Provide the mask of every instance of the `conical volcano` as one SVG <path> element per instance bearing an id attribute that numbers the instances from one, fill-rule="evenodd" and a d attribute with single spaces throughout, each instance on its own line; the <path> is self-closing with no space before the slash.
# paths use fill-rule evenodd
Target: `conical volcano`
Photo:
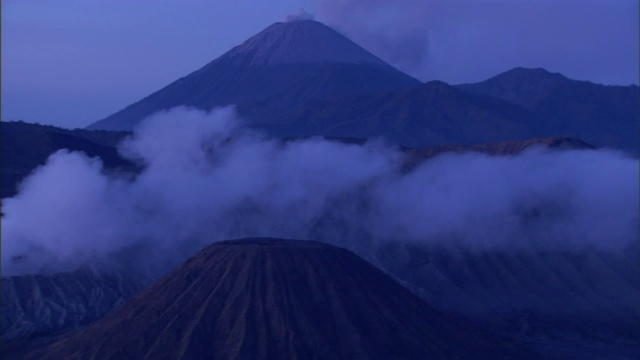
<path id="1" fill-rule="evenodd" d="M 311 20 L 301 20 L 297 21 L 275 23 L 256 35 L 250 38 L 241 45 L 234 48 L 223 56 L 254 66 L 264 66 L 299 63 L 336 63 L 369 64 L 393 70 L 387 63 L 377 57 L 329 27 L 319 22 Z"/>
<path id="2" fill-rule="evenodd" d="M 30 354 L 21 354 L 21 358 L 39 358 L 44 355 L 58 359 L 477 359 L 520 358 L 526 355 L 501 337 L 472 328 L 465 323 L 436 311 L 386 275 L 349 251 L 319 242 L 270 239 L 245 239 L 214 244 L 194 256 L 180 267 L 140 293 L 113 313 L 95 323 L 43 348 L 32 350 Z"/>
<path id="3" fill-rule="evenodd" d="M 348 94 L 374 93 L 417 85 L 418 81 L 394 68 L 326 25 L 309 19 L 272 25 L 198 70 L 116 113 L 91 125 L 89 129 L 120 130 L 131 130 L 144 118 L 156 112 L 179 106 L 188 106 L 206 110 L 219 106 L 234 104 L 251 121 L 254 109 L 259 108 L 261 114 L 265 112 L 265 104 L 268 104 L 268 110 L 273 111 L 297 106 L 306 100 Z"/>

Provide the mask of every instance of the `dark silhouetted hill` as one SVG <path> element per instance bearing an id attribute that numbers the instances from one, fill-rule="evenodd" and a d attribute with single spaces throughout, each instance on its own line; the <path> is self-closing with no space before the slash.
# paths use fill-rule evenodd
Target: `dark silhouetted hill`
<path id="1" fill-rule="evenodd" d="M 21 358 L 108 359 L 477 359 L 528 358 L 529 354 L 502 338 L 435 310 L 376 268 L 349 251 L 319 242 L 271 239 L 247 239 L 217 243 L 200 252 L 177 269 L 135 296 L 116 311 L 90 326 L 72 333 L 43 348 L 30 351 Z"/>
<path id="2" fill-rule="evenodd" d="M 0 170 L 1 198 L 12 196 L 16 193 L 18 184 L 37 167 L 44 164 L 49 156 L 56 151 L 63 149 L 82 152 L 91 157 L 99 157 L 107 169 L 133 169 L 134 165 L 120 156 L 114 146 L 127 134 L 122 132 L 75 130 L 70 130 L 49 126 L 19 122 L 0 122 L 0 149 L 1 155 Z"/>

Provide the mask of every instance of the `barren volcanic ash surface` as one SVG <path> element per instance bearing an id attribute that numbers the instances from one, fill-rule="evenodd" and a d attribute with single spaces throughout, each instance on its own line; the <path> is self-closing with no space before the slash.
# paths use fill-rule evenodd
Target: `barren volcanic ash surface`
<path id="1" fill-rule="evenodd" d="M 496 335 L 484 331 L 435 310 L 376 268 L 349 251 L 323 243 L 311 241 L 253 238 L 220 242 L 205 248 L 177 269 L 144 290 L 116 311 L 90 326 L 67 335 L 47 346 L 33 349 L 27 354 L 10 354 L 18 358 L 35 359 L 43 356 L 59 359 L 364 359 L 470 359 L 528 358 L 528 352 Z"/>

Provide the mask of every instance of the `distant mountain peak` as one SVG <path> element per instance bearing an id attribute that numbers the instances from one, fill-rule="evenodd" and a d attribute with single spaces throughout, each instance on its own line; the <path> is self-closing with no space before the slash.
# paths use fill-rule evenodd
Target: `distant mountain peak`
<path id="1" fill-rule="evenodd" d="M 533 68 L 517 67 L 512 69 L 498 75 L 493 78 L 497 78 L 501 77 L 504 78 L 508 77 L 521 78 L 526 78 L 538 80 L 543 79 L 565 80 L 569 80 L 567 77 L 559 73 L 551 72 L 543 68 Z"/>
<path id="2" fill-rule="evenodd" d="M 388 67 L 388 64 L 328 26 L 313 20 L 295 20 L 293 21 L 275 23 L 228 52 L 223 56 L 254 66 L 262 66 L 297 63 L 338 63 L 371 64 Z"/>
<path id="3" fill-rule="evenodd" d="M 554 89 L 574 82 L 563 75 L 559 73 L 554 73 L 542 68 L 531 68 L 518 67 L 499 74 L 479 83 L 458 85 L 457 88 L 474 93 L 479 94 L 487 95 L 508 101 L 526 108 L 530 108 L 543 99 Z"/>
<path id="4" fill-rule="evenodd" d="M 236 104 L 241 115 L 250 121 L 265 122 L 265 114 L 273 110 L 277 112 L 300 106 L 307 100 L 347 94 L 356 95 L 389 91 L 418 85 L 419 81 L 393 67 L 331 28 L 317 21 L 302 19 L 275 23 L 197 70 L 102 120 L 90 125 L 88 129 L 117 130 L 130 131 L 143 119 L 156 112 L 179 106 L 187 106 L 204 110 L 209 110 L 216 106 Z M 258 109 L 253 116 L 247 112 Z M 276 114 L 272 119 L 278 119 L 282 117 Z M 265 106 L 271 109 L 266 111 Z"/>

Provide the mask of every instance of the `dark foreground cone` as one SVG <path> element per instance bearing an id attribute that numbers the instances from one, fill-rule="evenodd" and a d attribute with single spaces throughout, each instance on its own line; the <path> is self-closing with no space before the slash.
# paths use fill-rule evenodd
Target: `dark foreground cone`
<path id="1" fill-rule="evenodd" d="M 526 358 L 527 354 L 502 338 L 471 327 L 458 319 L 447 316 L 433 309 L 385 274 L 349 251 L 319 242 L 267 239 L 247 239 L 217 243 L 200 252 L 177 269 L 137 295 L 112 314 L 49 345 L 20 355 L 20 358 L 87 359 L 399 359 L 479 359 Z"/>

